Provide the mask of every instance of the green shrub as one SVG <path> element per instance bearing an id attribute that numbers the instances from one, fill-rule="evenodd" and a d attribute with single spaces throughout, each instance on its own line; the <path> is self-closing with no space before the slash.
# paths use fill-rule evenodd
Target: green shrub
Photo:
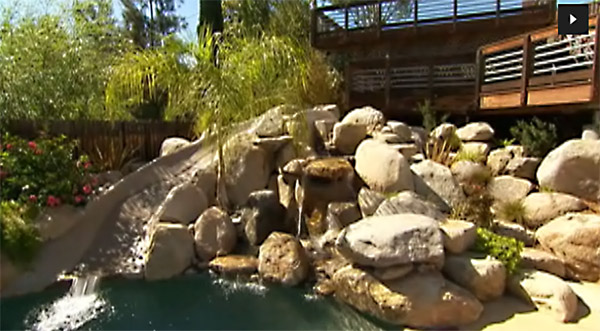
<path id="1" fill-rule="evenodd" d="M 498 142 L 498 144 L 504 147 L 507 147 L 513 145 L 516 140 L 517 139 L 511 138 L 513 139 L 503 139 Z"/>
<path id="2" fill-rule="evenodd" d="M 431 101 L 428 99 L 417 105 L 417 111 L 421 114 L 422 118 L 422 124 L 425 129 L 429 133 L 437 126 L 441 123 L 445 122 L 449 116 L 447 113 L 438 118 L 438 114 L 431 106 Z"/>
<path id="3" fill-rule="evenodd" d="M 469 185 L 465 188 L 465 192 L 469 194 L 464 202 L 459 204 L 454 207 L 451 213 L 451 218 L 465 220 L 474 223 L 480 227 L 487 228 L 491 225 L 493 218 L 491 211 L 491 207 L 493 203 L 493 200 L 486 190 L 485 186 L 479 185 Z"/>
<path id="4" fill-rule="evenodd" d="M 497 207 L 497 214 L 499 218 L 506 221 L 510 221 L 515 222 L 519 224 L 524 224 L 525 217 L 526 211 L 522 200 L 518 200 L 508 201 L 500 203 Z"/>
<path id="5" fill-rule="evenodd" d="M 554 124 L 542 121 L 536 117 L 530 123 L 523 121 L 518 121 L 516 126 L 511 127 L 510 131 L 512 135 L 524 147 L 526 154 L 537 157 L 543 157 L 556 146 L 558 141 L 556 128 Z"/>
<path id="6" fill-rule="evenodd" d="M 474 245 L 473 250 L 477 252 L 484 253 L 495 258 L 504 264 L 509 274 L 516 272 L 521 259 L 521 251 L 523 250 L 524 244 L 516 239 L 502 236 L 494 233 L 487 229 L 479 228 L 477 230 L 477 237 Z"/>
<path id="7" fill-rule="evenodd" d="M 2 201 L 0 204 L 0 245 L 2 248 L 2 253 L 13 262 L 19 265 L 25 265 L 32 261 L 38 249 L 41 244 L 41 240 L 37 229 L 31 224 L 31 220 L 39 210 L 34 206 L 20 205 L 13 201 Z"/>
<path id="8" fill-rule="evenodd" d="M 3 138 L 3 143 L 0 147 L 0 201 L 13 201 L 23 204 L 32 204 L 42 207 L 46 206 L 54 207 L 63 203 L 76 204 L 84 204 L 92 193 L 97 180 L 91 175 L 92 165 L 85 156 L 75 160 L 76 143 L 63 137 L 27 141 L 7 134 Z"/>
<path id="9" fill-rule="evenodd" d="M 480 152 L 481 151 L 472 150 L 468 150 L 461 148 L 456 155 L 453 160 L 453 162 L 465 161 L 469 161 L 478 163 L 482 163 L 486 161 L 486 155 Z"/>

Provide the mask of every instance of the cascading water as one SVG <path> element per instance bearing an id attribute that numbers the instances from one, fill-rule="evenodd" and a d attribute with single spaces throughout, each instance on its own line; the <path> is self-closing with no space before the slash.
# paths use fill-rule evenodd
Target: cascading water
<path id="1" fill-rule="evenodd" d="M 96 291 L 100 279 L 96 274 L 82 278 L 75 278 L 73 279 L 69 293 L 50 304 L 37 310 L 34 315 L 34 319 L 29 324 L 32 330 L 74 330 L 79 328 L 88 322 L 96 318 L 106 310 L 107 303 Z"/>

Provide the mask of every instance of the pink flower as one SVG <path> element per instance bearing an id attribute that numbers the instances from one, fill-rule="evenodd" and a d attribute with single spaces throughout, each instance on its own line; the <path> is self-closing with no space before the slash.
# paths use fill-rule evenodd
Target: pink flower
<path id="1" fill-rule="evenodd" d="M 87 195 L 91 194 L 92 192 L 92 187 L 88 184 L 87 184 L 83 186 L 83 192 Z"/>
<path id="2" fill-rule="evenodd" d="M 85 168 L 83 169 L 87 169 L 91 166 L 91 162 L 87 161 L 88 162 L 85 162 L 83 166 Z"/>
<path id="3" fill-rule="evenodd" d="M 37 196 L 36 196 L 32 194 L 32 195 L 29 196 L 28 199 L 30 202 L 35 203 L 38 201 Z"/>
<path id="4" fill-rule="evenodd" d="M 74 199 L 74 200 L 76 204 L 81 204 L 79 203 L 83 202 L 84 198 L 80 195 L 76 195 Z"/>
<path id="5" fill-rule="evenodd" d="M 10 150 L 12 148 L 12 144 L 9 143 L 5 145 L 5 149 L 8 150 Z"/>
<path id="6" fill-rule="evenodd" d="M 55 207 L 59 205 L 60 204 L 60 200 L 52 195 L 49 195 L 47 199 L 47 205 L 51 207 Z"/>
<path id="7" fill-rule="evenodd" d="M 28 141 L 28 145 L 31 149 L 35 149 L 37 148 L 37 144 L 35 142 L 31 141 L 29 143 Z"/>
<path id="8" fill-rule="evenodd" d="M 37 148 L 34 152 L 35 155 L 40 155 L 44 152 L 42 150 L 38 149 Z"/>

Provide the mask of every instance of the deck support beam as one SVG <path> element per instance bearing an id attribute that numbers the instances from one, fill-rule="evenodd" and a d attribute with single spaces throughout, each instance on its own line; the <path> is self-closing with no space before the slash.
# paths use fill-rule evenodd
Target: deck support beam
<path id="1" fill-rule="evenodd" d="M 523 44 L 523 52 L 521 86 L 521 98 L 520 103 L 522 107 L 527 106 L 528 102 L 528 91 L 529 81 L 531 76 L 533 72 L 533 67 L 534 51 L 532 42 L 530 34 L 524 37 Z"/>
<path id="2" fill-rule="evenodd" d="M 595 102 L 600 106 L 600 48 L 600 14 L 598 14 L 596 18 L 595 36 L 594 43 L 594 58 L 592 74 L 592 87 L 590 99 Z"/>

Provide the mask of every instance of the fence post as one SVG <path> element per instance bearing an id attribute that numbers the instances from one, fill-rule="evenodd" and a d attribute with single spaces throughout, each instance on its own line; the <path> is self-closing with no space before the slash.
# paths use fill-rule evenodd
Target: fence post
<path id="1" fill-rule="evenodd" d="M 485 60 L 483 52 L 481 48 L 479 48 L 476 55 L 475 76 L 475 110 L 479 110 L 480 106 L 481 106 L 480 102 L 481 96 L 481 89 L 484 82 L 485 76 Z"/>
<path id="2" fill-rule="evenodd" d="M 414 14 L 413 21 L 415 32 L 417 31 L 418 21 L 418 0 L 414 0 Z"/>
<path id="3" fill-rule="evenodd" d="M 524 36 L 523 45 L 523 52 L 522 69 L 521 92 L 521 98 L 520 103 L 522 107 L 527 106 L 528 100 L 528 88 L 530 77 L 533 71 L 533 66 L 532 62 L 534 57 L 533 56 L 534 51 L 532 42 L 531 35 Z"/>
<path id="4" fill-rule="evenodd" d="M 592 83 L 591 100 L 597 103 L 600 103 L 600 63 L 599 65 L 600 59 L 600 12 L 596 18 L 596 22 L 594 44 L 594 55 Z"/>
<path id="5" fill-rule="evenodd" d="M 314 1 L 311 1 L 311 6 L 310 27 L 310 40 L 312 47 L 316 46 L 318 34 L 317 36 L 317 32 L 318 25 L 317 18 L 317 13 L 316 0 L 312 0 Z"/>

